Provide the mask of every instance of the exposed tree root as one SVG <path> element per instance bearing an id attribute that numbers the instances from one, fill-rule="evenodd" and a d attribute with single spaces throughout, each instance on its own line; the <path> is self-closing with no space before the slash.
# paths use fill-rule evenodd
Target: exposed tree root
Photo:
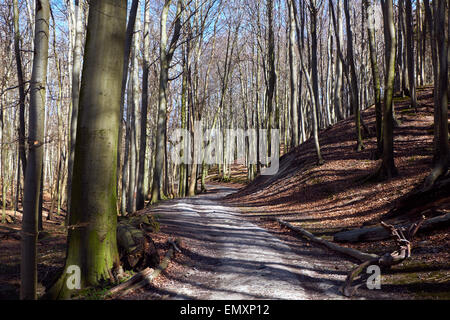
<path id="1" fill-rule="evenodd" d="M 170 240 L 168 241 L 171 247 L 167 252 L 164 258 L 156 269 L 147 268 L 137 274 L 127 281 L 111 289 L 106 295 L 112 298 L 118 298 L 125 295 L 130 292 L 146 286 L 150 284 L 155 279 L 159 276 L 161 272 L 167 268 L 176 251 L 180 252 L 181 240 L 177 239 L 174 241 Z"/>

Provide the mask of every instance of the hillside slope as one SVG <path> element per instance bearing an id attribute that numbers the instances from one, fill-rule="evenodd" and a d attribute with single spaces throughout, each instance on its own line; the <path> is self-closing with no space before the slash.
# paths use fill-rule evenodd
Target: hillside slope
<path id="1" fill-rule="evenodd" d="M 370 159 L 376 148 L 376 138 L 372 136 L 364 139 L 365 149 L 361 152 L 356 152 L 354 121 L 350 118 L 339 123 L 320 133 L 320 141 L 324 158 L 326 162 L 323 166 L 316 166 L 316 158 L 313 141 L 308 141 L 281 158 L 278 175 L 258 178 L 235 194 L 228 197 L 226 201 L 242 208 L 256 219 L 263 221 L 269 216 L 275 216 L 314 233 L 328 238 L 338 231 L 378 224 L 382 216 L 394 206 L 397 199 L 406 194 L 423 181 L 430 171 L 433 147 L 433 97 L 431 88 L 423 88 L 418 91 L 419 107 L 417 114 L 410 106 L 409 98 L 396 98 L 395 103 L 396 114 L 400 124 L 395 130 L 394 146 L 395 154 L 395 163 L 399 171 L 399 176 L 387 182 L 374 183 L 370 182 L 360 183 L 361 179 L 377 169 L 380 162 Z M 438 274 L 438 283 L 445 282 L 445 287 L 438 286 L 438 291 L 444 290 L 450 296 L 450 227 L 427 234 L 419 234 L 414 244 L 414 258 L 410 263 L 431 265 Z M 348 245 L 367 252 L 383 253 L 395 247 L 391 241 L 381 241 Z M 361 113 L 371 131 L 375 132 L 375 111 L 373 107 Z M 450 203 L 441 203 L 438 208 L 441 213 L 450 211 Z"/>

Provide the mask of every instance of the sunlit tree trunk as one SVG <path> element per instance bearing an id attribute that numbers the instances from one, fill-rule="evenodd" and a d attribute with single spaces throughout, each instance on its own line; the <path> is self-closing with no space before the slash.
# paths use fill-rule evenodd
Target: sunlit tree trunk
<path id="1" fill-rule="evenodd" d="M 293 0 L 288 0 L 289 24 L 289 61 L 290 83 L 290 99 L 292 139 L 292 147 L 295 147 L 299 145 L 299 133 L 298 110 L 298 101 L 299 103 L 298 94 L 298 67 L 297 56 L 295 51 L 296 35 L 296 29 L 295 24 L 294 11 L 292 2 Z"/>
<path id="2" fill-rule="evenodd" d="M 364 147 L 362 139 L 361 124 L 361 116 L 360 112 L 358 84 L 357 80 L 356 67 L 354 60 L 353 39 L 353 33 L 351 27 L 350 15 L 349 8 L 349 4 L 348 0 L 344 0 L 344 10 L 346 18 L 347 45 L 347 54 L 348 64 L 350 76 L 350 99 L 355 118 L 355 122 L 357 143 L 356 150 L 361 151 Z"/>
<path id="3" fill-rule="evenodd" d="M 385 27 L 387 30 L 385 42 L 387 47 L 387 52 L 388 54 L 386 58 L 387 66 L 386 68 L 387 72 L 385 80 L 384 110 L 383 121 L 383 152 L 382 163 L 378 173 L 378 178 L 382 180 L 389 179 L 397 175 L 398 173 L 394 161 L 394 150 L 393 127 L 393 99 L 395 75 L 395 29 L 393 13 L 393 0 L 383 0 L 383 13 L 385 17 Z"/>
<path id="4" fill-rule="evenodd" d="M 155 203 L 166 196 L 162 193 L 162 186 L 163 180 L 165 152 L 166 148 L 165 145 L 167 110 L 167 101 L 170 64 L 174 53 L 175 47 L 180 36 L 181 26 L 181 13 L 182 9 L 181 0 L 178 1 L 177 10 L 177 14 L 175 18 L 175 29 L 173 34 L 171 43 L 168 45 L 167 25 L 166 27 L 169 9 L 172 1 L 170 0 L 166 0 L 161 14 L 160 31 L 160 70 L 159 93 L 157 124 L 155 158 L 155 163 L 153 179 L 151 203 Z"/>
<path id="5" fill-rule="evenodd" d="M 19 151 L 20 161 L 22 165 L 22 172 L 24 177 L 25 177 L 27 161 L 26 163 L 25 137 L 25 87 L 22 63 L 20 41 L 21 39 L 19 25 L 19 13 L 18 0 L 13 0 L 14 24 L 14 44 L 16 63 L 18 83 L 19 95 Z M 20 177 L 20 170 L 18 174 L 18 180 Z"/>
<path id="6" fill-rule="evenodd" d="M 148 104 L 148 86 L 150 62 L 150 10 L 150 0 L 145 0 L 145 7 L 144 19 L 143 38 L 144 48 L 143 55 L 143 70 L 142 91 L 141 112 L 140 137 L 139 160 L 139 165 L 136 200 L 136 209 L 140 210 L 144 208 L 145 196 L 147 192 L 144 182 L 144 178 L 146 170 L 145 162 L 147 145 L 147 126 Z"/>
<path id="7" fill-rule="evenodd" d="M 374 14 L 372 6 L 372 2 L 369 0 L 365 0 L 365 7 L 367 18 L 367 27 L 369 43 L 369 48 L 371 64 L 372 74 L 372 79 L 375 101 L 376 125 L 377 146 L 376 157 L 377 158 L 381 157 L 383 151 L 382 132 L 382 114 L 381 91 L 381 83 L 377 59 L 376 44 L 375 32 L 374 19 Z"/>
<path id="8" fill-rule="evenodd" d="M 68 161 L 68 179 L 67 186 L 68 198 L 68 203 L 70 203 L 71 188 L 72 184 L 73 164 L 75 155 L 76 135 L 77 123 L 78 117 L 80 86 L 81 56 L 83 32 L 82 9 L 83 0 L 75 0 L 75 39 L 73 51 L 72 74 L 72 110 L 70 128 L 70 141 Z M 69 215 L 70 213 L 70 207 L 69 209 Z"/>
<path id="9" fill-rule="evenodd" d="M 36 299 L 37 273 L 37 249 L 39 201 L 41 186 L 43 159 L 44 133 L 44 120 L 46 97 L 46 85 L 49 41 L 49 24 L 50 6 L 48 0 L 36 0 L 35 7 L 35 28 L 33 69 L 30 87 L 30 97 L 28 143 L 29 148 L 25 181 L 23 208 L 22 233 L 21 254 L 21 284 L 20 297 L 25 300 Z"/>
<path id="10" fill-rule="evenodd" d="M 415 74 L 414 59 L 414 45 L 413 36 L 414 38 L 413 29 L 412 6 L 412 0 L 405 0 L 406 24 L 406 40 L 407 62 L 408 74 L 409 84 L 409 88 L 411 100 L 412 107 L 417 111 L 416 88 Z"/>
<path id="11" fill-rule="evenodd" d="M 120 123 L 120 97 L 124 55 L 127 3 L 120 0 L 90 0 L 90 6 L 80 94 L 79 113 L 71 198 L 71 212 L 69 224 L 67 251 L 65 267 L 58 281 L 54 284 L 49 293 L 52 298 L 69 298 L 74 288 L 67 286 L 68 270 L 71 266 L 79 266 L 81 273 L 81 288 L 98 285 L 102 280 L 111 279 L 111 272 L 119 263 L 116 235 L 117 215 L 116 199 L 117 167 L 116 157 L 117 151 L 118 131 Z"/>

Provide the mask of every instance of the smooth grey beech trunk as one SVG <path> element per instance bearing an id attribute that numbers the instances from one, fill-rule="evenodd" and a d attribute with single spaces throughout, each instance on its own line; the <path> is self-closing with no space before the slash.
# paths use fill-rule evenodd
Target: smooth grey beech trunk
<path id="1" fill-rule="evenodd" d="M 34 57 L 32 75 L 30 87 L 30 106 L 29 111 L 28 148 L 29 148 L 24 191 L 21 252 L 21 282 L 20 297 L 25 300 L 36 299 L 37 275 L 37 252 L 38 222 L 43 160 L 45 106 L 46 100 L 46 86 L 49 40 L 49 26 L 50 6 L 48 0 L 36 0 L 35 15 Z"/>
<path id="2" fill-rule="evenodd" d="M 291 116 L 292 142 L 292 147 L 295 147 L 299 145 L 299 132 L 298 109 L 298 78 L 297 73 L 299 69 L 298 64 L 297 56 L 295 51 L 296 35 L 296 31 L 294 14 L 294 10 L 292 2 L 294 0 L 288 0 L 287 3 L 289 7 L 288 11 L 289 15 L 289 43 L 290 85 L 291 94 L 290 98 Z"/>
<path id="3" fill-rule="evenodd" d="M 130 56 L 132 43 L 134 32 L 134 28 L 136 20 L 138 5 L 139 7 L 139 0 L 133 0 L 130 10 L 127 26 L 126 33 L 126 42 L 124 48 L 123 76 L 122 80 L 120 100 L 120 111 L 121 121 L 119 127 L 118 141 L 117 166 L 119 170 L 117 172 L 117 181 L 119 181 L 119 176 L 121 171 L 123 171 L 123 165 L 121 161 L 123 133 L 123 128 L 127 126 L 123 118 L 125 99 L 125 95 L 127 88 L 128 73 Z M 122 189 L 127 187 L 122 184 Z M 116 190 L 119 191 L 119 186 Z M 124 193 L 122 191 L 122 196 Z"/>
<path id="4" fill-rule="evenodd" d="M 353 38 L 353 34 L 351 26 L 351 21 L 349 9 L 349 0 L 344 0 L 344 10 L 346 18 L 347 45 L 347 61 L 349 69 L 350 77 L 350 99 L 355 118 L 356 137 L 357 143 L 356 150 L 361 151 L 364 147 L 362 139 L 361 124 L 361 117 L 359 101 L 359 95 L 358 84 L 355 61 L 354 61 Z"/>
<path id="5" fill-rule="evenodd" d="M 371 7 L 373 2 L 369 0 L 364 0 L 364 7 L 366 15 L 367 21 L 367 28 L 369 43 L 369 49 L 371 65 L 372 75 L 372 81 L 375 100 L 376 126 L 377 147 L 376 158 L 381 157 L 383 151 L 382 136 L 382 114 L 381 91 L 381 83 L 377 58 L 376 49 L 376 40 L 374 20 L 374 13 Z"/>
<path id="6" fill-rule="evenodd" d="M 136 188 L 137 182 L 136 178 L 137 172 L 137 161 L 138 157 L 137 152 L 137 132 L 139 128 L 138 120 L 139 98 L 139 92 L 138 88 L 139 84 L 139 71 L 138 54 L 140 47 L 140 36 L 139 34 L 141 26 L 140 11 L 138 7 L 138 12 L 135 27 L 135 34 L 133 38 L 132 57 L 132 61 L 131 62 L 132 66 L 130 74 L 131 74 L 131 104 L 127 106 L 132 109 L 130 111 L 131 116 L 128 120 L 130 124 L 130 158 L 128 194 L 128 212 L 133 214 L 136 210 Z"/>
<path id="7" fill-rule="evenodd" d="M 70 203 L 71 188 L 72 184 L 73 164 L 75 155 L 76 135 L 77 124 L 79 104 L 80 77 L 81 67 L 81 55 L 82 47 L 83 29 L 82 16 L 83 0 L 75 0 L 75 37 L 72 67 L 72 110 L 70 128 L 70 147 L 68 159 L 68 180 L 67 185 L 68 199 L 68 203 Z M 70 213 L 70 207 L 69 209 L 69 215 Z M 66 220 L 68 221 L 68 215 Z"/>
<path id="8" fill-rule="evenodd" d="M 13 0 L 14 24 L 14 46 L 16 62 L 17 74 L 18 79 L 19 99 L 19 155 L 20 161 L 22 165 L 22 170 L 23 176 L 25 176 L 27 163 L 26 159 L 25 140 L 25 97 L 26 99 L 25 91 L 25 87 L 23 71 L 21 55 L 20 40 L 19 17 L 19 13 L 18 0 Z M 20 169 L 17 176 L 20 177 Z"/>
<path id="9" fill-rule="evenodd" d="M 166 196 L 162 193 L 162 187 L 165 155 L 166 151 L 165 143 L 166 139 L 167 101 L 169 77 L 169 69 L 176 45 L 180 36 L 181 26 L 181 16 L 182 6 L 181 0 L 178 1 L 174 32 L 170 44 L 168 44 L 167 26 L 166 26 L 171 0 L 166 0 L 161 14 L 160 31 L 160 70 L 159 93 L 156 140 L 155 159 L 155 163 L 153 177 L 152 192 L 151 203 L 155 203 Z"/>
<path id="10" fill-rule="evenodd" d="M 149 6 L 150 4 L 150 0 L 146 0 L 145 3 L 144 24 L 143 33 L 143 63 L 142 90 L 141 113 L 140 136 L 139 158 L 136 200 L 136 209 L 139 210 L 143 209 L 145 204 L 145 199 L 147 191 L 145 182 L 144 184 L 146 168 L 145 162 L 146 158 L 147 142 L 147 126 L 148 104 L 148 86 L 150 62 L 150 10 Z"/>
<path id="11" fill-rule="evenodd" d="M 71 206 L 65 267 L 58 281 L 53 285 L 48 294 L 53 298 L 69 298 L 76 288 L 67 287 L 68 267 L 79 266 L 81 273 L 81 288 L 98 285 L 101 281 L 110 279 L 112 270 L 119 265 L 119 258 L 116 239 L 117 209 L 116 205 L 117 197 L 117 164 L 116 157 L 117 153 L 118 131 L 120 123 L 120 99 L 124 54 L 127 2 L 120 0 L 91 0 L 89 14 L 80 93 L 79 113 L 72 185 Z"/>

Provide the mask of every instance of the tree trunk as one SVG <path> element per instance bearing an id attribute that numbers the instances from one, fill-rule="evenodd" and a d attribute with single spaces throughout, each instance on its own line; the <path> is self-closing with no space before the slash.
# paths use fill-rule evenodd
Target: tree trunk
<path id="1" fill-rule="evenodd" d="M 412 107 L 417 111 L 416 88 L 415 79 L 414 56 L 414 47 L 413 36 L 414 38 L 413 29 L 412 6 L 412 0 L 405 0 L 406 22 L 406 39 L 407 61 L 409 84 L 409 88 L 411 100 Z"/>
<path id="2" fill-rule="evenodd" d="M 140 49 L 140 38 L 139 34 L 141 26 L 140 12 L 139 7 L 137 13 L 138 18 L 135 24 L 135 35 L 133 38 L 132 59 L 131 66 L 130 78 L 132 84 L 131 89 L 132 96 L 131 103 L 128 107 L 131 108 L 130 127 L 130 157 L 128 199 L 128 211 L 131 215 L 136 212 L 136 187 L 137 161 L 138 157 L 137 152 L 137 131 L 139 128 L 139 124 L 137 121 L 137 116 L 139 105 L 138 87 L 139 75 L 139 69 L 138 56 Z"/>
<path id="3" fill-rule="evenodd" d="M 73 163 L 75 155 L 76 135 L 79 105 L 80 85 L 81 58 L 82 42 L 83 34 L 82 11 L 83 5 L 82 7 L 83 0 L 75 0 L 75 38 L 72 67 L 72 110 L 70 128 L 70 147 L 68 161 L 68 175 L 67 190 L 69 198 L 68 202 L 70 205 L 70 199 L 72 183 L 73 167 Z M 68 215 L 65 217 L 67 222 L 70 214 L 70 208 L 68 208 Z"/>
<path id="4" fill-rule="evenodd" d="M 29 149 L 25 181 L 23 208 L 21 255 L 21 284 L 20 297 L 25 300 L 36 299 L 37 273 L 37 248 L 39 204 L 40 190 L 42 175 L 44 138 L 44 120 L 46 96 L 46 86 L 49 40 L 49 26 L 50 6 L 48 0 L 37 0 L 35 10 L 35 30 L 34 47 L 35 49 L 31 82 L 30 87 L 30 102 L 29 119 L 28 142 Z"/>
<path id="5" fill-rule="evenodd" d="M 296 34 L 295 20 L 294 15 L 294 11 L 292 2 L 293 0 L 288 0 L 289 24 L 289 60 L 290 82 L 291 95 L 290 98 L 291 113 L 292 143 L 291 147 L 295 147 L 299 145 L 299 134 L 298 111 L 298 74 L 297 76 L 298 69 L 298 65 L 297 58 L 295 50 Z"/>
<path id="6" fill-rule="evenodd" d="M 351 27 L 350 15 L 349 8 L 348 0 L 344 0 L 344 10 L 346 18 L 347 45 L 347 53 L 348 65 L 350 73 L 351 78 L 350 83 L 351 88 L 350 99 L 355 118 L 355 122 L 357 143 L 356 150 L 360 151 L 364 149 L 362 138 L 361 127 L 361 118 L 359 102 L 358 80 L 357 79 L 356 68 L 354 60 L 353 47 L 353 33 Z"/>
<path id="7" fill-rule="evenodd" d="M 19 96 L 19 151 L 20 161 L 22 164 L 22 169 L 23 175 L 25 178 L 27 162 L 26 160 L 25 139 L 25 88 L 22 64 L 20 42 L 19 15 L 18 0 L 13 0 L 14 20 L 14 45 L 16 62 L 18 82 Z"/>
<path id="8" fill-rule="evenodd" d="M 375 157 L 377 159 L 381 157 L 383 152 L 382 129 L 382 114 L 381 91 L 381 84 L 377 59 L 376 44 L 374 21 L 374 14 L 371 1 L 365 0 L 365 8 L 367 16 L 367 20 L 370 58 L 371 62 L 372 72 L 372 79 L 375 101 L 376 125 L 377 149 Z"/>
<path id="9" fill-rule="evenodd" d="M 437 73 L 434 77 L 436 81 L 434 85 L 435 89 L 435 122 L 434 127 L 438 134 L 435 138 L 435 158 L 433 170 L 427 178 L 425 182 L 424 188 L 427 189 L 431 188 L 438 178 L 447 173 L 450 159 L 449 153 L 448 113 L 448 62 L 449 58 L 448 39 L 445 31 L 446 23 L 446 0 L 438 0 L 435 18 L 435 30 L 438 59 L 438 69 L 436 68 Z"/>
<path id="10" fill-rule="evenodd" d="M 311 48 L 312 52 L 311 63 L 311 77 L 312 93 L 311 97 L 312 105 L 313 132 L 314 139 L 318 161 L 317 163 L 320 165 L 324 163 L 320 150 L 319 136 L 319 132 L 318 111 L 320 107 L 319 93 L 318 84 L 318 76 L 317 53 L 317 22 L 318 8 L 316 0 L 310 0 L 310 9 L 311 19 L 310 23 L 311 31 Z"/>
<path id="11" fill-rule="evenodd" d="M 69 279 L 68 267 L 77 266 L 81 269 L 80 280 L 81 288 L 98 285 L 101 281 L 111 279 L 111 270 L 119 265 L 119 259 L 116 236 L 117 216 L 116 198 L 117 176 L 117 161 L 110 161 L 116 157 L 119 125 L 121 117 L 120 112 L 120 93 L 124 59 L 125 32 L 127 4 L 120 0 L 91 0 L 89 13 L 86 45 L 80 94 L 79 114 L 71 200 L 71 212 L 69 226 L 67 252 L 65 268 L 60 278 L 53 286 L 49 293 L 52 298 L 69 298 L 74 288 L 67 286 Z"/>
<path id="12" fill-rule="evenodd" d="M 137 186 L 136 205 L 136 209 L 139 210 L 144 209 L 146 189 L 144 182 L 145 170 L 146 167 L 145 160 L 147 145 L 147 126 L 148 104 L 148 85 L 150 62 L 149 49 L 150 51 L 150 7 L 150 0 L 145 0 L 145 12 L 143 36 L 144 47 L 143 58 L 143 70 L 142 91 L 141 114 L 141 124 L 139 156 L 139 169 Z"/>
<path id="13" fill-rule="evenodd" d="M 387 66 L 386 68 L 387 72 L 385 82 L 384 109 L 383 124 L 383 152 L 382 163 L 378 173 L 378 178 L 382 180 L 389 179 L 397 175 L 398 173 L 394 161 L 394 150 L 393 127 L 393 96 L 395 76 L 395 27 L 393 17 L 393 4 L 392 0 L 382 0 L 385 27 L 387 30 L 385 41 L 387 48 L 387 54 L 386 58 Z"/>
<path id="14" fill-rule="evenodd" d="M 162 188 L 165 153 L 166 149 L 165 144 L 167 109 L 167 101 L 170 63 L 177 43 L 180 36 L 181 26 L 181 22 L 180 18 L 182 9 L 181 0 L 178 1 L 176 18 L 175 23 L 175 28 L 170 45 L 168 44 L 166 23 L 171 2 L 171 0 L 166 0 L 162 11 L 160 27 L 161 28 L 160 37 L 160 70 L 159 93 L 158 111 L 157 122 L 155 166 L 154 168 L 153 179 L 151 203 L 155 203 L 165 197 L 165 195 L 161 194 Z"/>

